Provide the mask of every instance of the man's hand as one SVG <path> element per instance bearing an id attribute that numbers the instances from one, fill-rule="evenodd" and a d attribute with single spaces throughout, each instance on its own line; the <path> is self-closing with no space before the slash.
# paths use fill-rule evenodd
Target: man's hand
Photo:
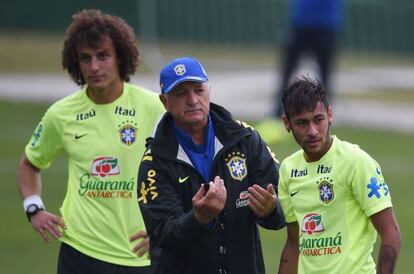
<path id="1" fill-rule="evenodd" d="M 277 196 L 274 189 L 272 184 L 268 184 L 267 188 L 266 190 L 256 184 L 248 188 L 249 194 L 249 198 L 248 196 L 249 201 L 248 205 L 253 212 L 254 212 L 256 216 L 260 218 L 266 218 L 269 214 L 273 212 L 276 206 Z"/>
<path id="2" fill-rule="evenodd" d="M 35 230 L 41 235 L 45 242 L 50 242 L 49 234 L 56 239 L 60 238 L 62 235 L 61 230 L 60 232 L 59 227 L 62 229 L 66 229 L 66 225 L 64 223 L 63 219 L 59 216 L 50 213 L 44 210 L 42 210 L 37 212 L 34 216 L 31 217 L 31 224 L 34 230 Z"/>
<path id="3" fill-rule="evenodd" d="M 147 253 L 150 247 L 149 237 L 146 231 L 139 231 L 139 232 L 133 235 L 129 238 L 130 242 L 133 242 L 137 240 L 142 239 L 139 243 L 137 243 L 135 247 L 131 250 L 132 252 L 137 254 L 138 257 L 140 257 Z"/>
<path id="4" fill-rule="evenodd" d="M 200 188 L 194 196 L 192 200 L 195 218 L 202 224 L 206 225 L 210 222 L 220 214 L 224 208 L 227 196 L 226 189 L 224 185 L 224 181 L 218 176 L 214 177 L 214 182 L 209 182 L 209 188 L 207 192 L 203 183 Z"/>

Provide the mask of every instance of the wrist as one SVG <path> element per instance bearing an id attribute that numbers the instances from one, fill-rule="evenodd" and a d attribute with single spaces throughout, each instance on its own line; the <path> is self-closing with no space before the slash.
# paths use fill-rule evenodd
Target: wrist
<path id="1" fill-rule="evenodd" d="M 24 209 L 29 222 L 31 221 L 31 217 L 32 217 L 38 213 L 40 211 L 45 209 L 44 203 L 43 202 L 39 195 L 33 195 L 24 199 L 23 204 Z"/>
<path id="2" fill-rule="evenodd" d="M 38 206 L 40 208 L 45 209 L 44 203 L 39 195 L 32 195 L 27 197 L 26 197 L 23 202 L 24 212 L 25 210 L 26 212 L 30 205 L 34 204 Z"/>

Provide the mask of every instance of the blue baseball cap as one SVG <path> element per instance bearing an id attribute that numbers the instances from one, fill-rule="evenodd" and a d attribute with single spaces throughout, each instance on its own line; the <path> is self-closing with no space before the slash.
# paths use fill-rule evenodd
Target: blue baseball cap
<path id="1" fill-rule="evenodd" d="M 182 57 L 175 59 L 163 67 L 160 74 L 160 81 L 161 93 L 164 94 L 168 93 L 178 85 L 183 82 L 187 81 L 200 82 L 208 82 L 208 77 L 203 67 L 199 61 L 192 57 Z"/>

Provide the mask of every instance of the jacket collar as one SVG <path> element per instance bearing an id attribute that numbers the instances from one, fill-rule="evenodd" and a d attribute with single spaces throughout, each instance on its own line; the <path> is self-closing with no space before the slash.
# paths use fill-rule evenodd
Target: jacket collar
<path id="1" fill-rule="evenodd" d="M 232 145 L 237 142 L 242 138 L 250 134 L 250 132 L 239 123 L 233 120 L 232 115 L 224 108 L 214 103 L 210 103 L 210 115 L 215 128 L 216 142 L 221 143 L 224 148 Z M 179 153 L 179 145 L 175 138 L 175 136 L 170 124 L 172 121 L 172 116 L 167 112 L 163 116 L 158 125 L 153 139 L 148 140 L 147 146 L 151 146 L 152 153 L 163 157 L 172 158 L 176 158 Z"/>

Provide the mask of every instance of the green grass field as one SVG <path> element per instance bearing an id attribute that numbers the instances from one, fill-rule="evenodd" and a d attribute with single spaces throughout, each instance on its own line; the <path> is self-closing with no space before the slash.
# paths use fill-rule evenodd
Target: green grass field
<path id="1" fill-rule="evenodd" d="M 55 242 L 46 245 L 32 229 L 23 212 L 21 200 L 17 190 L 15 172 L 24 147 L 45 110 L 48 106 L 44 104 L 32 104 L 0 101 L 0 124 L 2 129 L 0 137 L 0 172 L 2 176 L 2 186 L 0 204 L 3 214 L 0 230 L 0 272 L 7 274 L 42 274 L 55 273 L 57 256 L 59 244 Z M 410 219 L 412 215 L 409 209 L 412 196 L 411 192 L 414 185 L 414 158 L 412 154 L 413 135 L 405 135 L 392 132 L 374 131 L 355 128 L 341 128 L 332 129 L 339 137 L 358 144 L 372 155 L 381 165 L 391 190 L 395 209 L 403 237 L 403 244 L 397 270 L 397 273 L 412 273 L 411 260 L 414 250 L 414 224 Z M 48 210 L 57 213 L 66 189 L 66 166 L 65 159 L 59 157 L 49 169 L 43 173 L 43 198 L 46 203 Z M 277 232 L 262 230 L 262 240 L 267 270 L 267 273 L 276 273 L 280 254 L 285 238 L 285 230 Z M 293 141 L 287 141 L 273 147 L 279 158 L 283 158 L 297 149 Z"/>

